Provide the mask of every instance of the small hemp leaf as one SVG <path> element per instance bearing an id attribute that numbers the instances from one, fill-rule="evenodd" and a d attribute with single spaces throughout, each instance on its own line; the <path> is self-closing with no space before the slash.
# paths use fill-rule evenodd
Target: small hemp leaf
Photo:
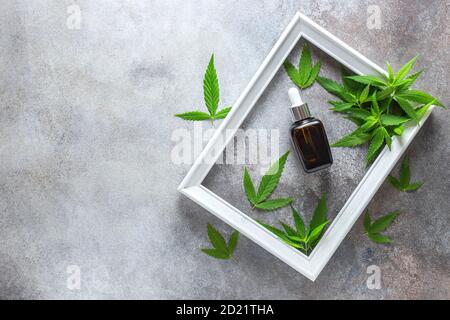
<path id="1" fill-rule="evenodd" d="M 328 211 L 326 194 L 323 194 L 317 206 L 307 229 L 305 228 L 305 224 L 302 218 L 296 209 L 291 204 L 291 210 L 295 226 L 293 227 L 281 221 L 280 223 L 284 230 L 282 230 L 258 220 L 260 224 L 280 238 L 282 241 L 308 255 L 314 248 L 320 240 L 322 238 L 325 228 L 329 223 L 327 216 Z"/>
<path id="2" fill-rule="evenodd" d="M 391 175 L 389 175 L 387 179 L 393 187 L 400 191 L 407 192 L 415 191 L 419 189 L 423 184 L 423 182 L 417 181 L 419 182 L 411 183 L 410 181 L 411 177 L 409 161 L 409 157 L 405 156 L 404 160 L 402 162 L 400 170 L 400 174 L 399 179 L 396 178 Z"/>
<path id="3" fill-rule="evenodd" d="M 394 211 L 376 220 L 372 224 L 370 215 L 368 209 L 365 214 L 363 223 L 365 231 L 369 238 L 371 240 L 376 243 L 381 244 L 385 244 L 392 243 L 392 240 L 386 236 L 381 234 L 381 232 L 385 231 L 392 223 L 399 214 L 399 211 Z"/>
<path id="4" fill-rule="evenodd" d="M 305 89 L 311 86 L 315 81 L 320 71 L 321 66 L 321 62 L 319 61 L 313 66 L 311 55 L 308 44 L 305 44 L 303 47 L 302 53 L 300 57 L 298 69 L 291 63 L 287 59 L 284 63 L 284 67 L 286 72 L 293 83 L 297 85 L 301 89 Z"/>
<path id="5" fill-rule="evenodd" d="M 222 109 L 218 111 L 217 110 L 220 98 L 220 95 L 218 79 L 214 63 L 214 53 L 210 59 L 209 63 L 205 72 L 203 83 L 204 97 L 204 101 L 208 112 L 198 111 L 192 111 L 174 115 L 184 120 L 195 121 L 200 121 L 209 120 L 214 124 L 214 120 L 223 119 L 227 116 L 231 109 L 231 107 L 227 106 Z"/>
<path id="6" fill-rule="evenodd" d="M 246 167 L 244 170 L 243 181 L 243 186 L 248 200 L 252 205 L 255 208 L 268 211 L 278 209 L 291 203 L 294 199 L 290 198 L 285 198 L 267 199 L 273 192 L 277 186 L 281 177 L 289 152 L 288 151 L 280 157 L 277 161 L 273 163 L 262 178 L 257 191 Z"/>
<path id="7" fill-rule="evenodd" d="M 238 231 L 234 231 L 231 235 L 229 239 L 228 244 L 225 240 L 221 233 L 210 224 L 209 223 L 207 227 L 208 237 L 213 247 L 214 248 L 204 248 L 200 250 L 208 255 L 217 259 L 223 259 L 221 260 L 231 259 L 236 262 L 233 255 L 238 242 L 238 238 L 239 234 Z"/>

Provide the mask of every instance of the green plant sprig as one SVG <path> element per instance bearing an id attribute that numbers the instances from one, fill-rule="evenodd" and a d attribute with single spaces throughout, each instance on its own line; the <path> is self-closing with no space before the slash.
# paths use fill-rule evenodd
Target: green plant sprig
<path id="1" fill-rule="evenodd" d="M 411 121 L 418 123 L 432 105 L 436 105 L 445 108 L 443 104 L 429 94 L 419 90 L 411 89 L 411 86 L 417 79 L 421 75 L 422 71 L 409 75 L 411 70 L 415 63 L 416 56 L 407 63 L 394 75 L 391 67 L 388 63 L 388 70 L 387 75 L 376 76 L 370 75 L 357 76 L 348 74 L 344 69 L 342 76 L 342 84 L 323 77 L 318 77 L 317 80 L 324 89 L 341 99 L 340 101 L 330 101 L 333 111 L 342 113 L 359 127 L 356 130 L 340 139 L 331 146 L 336 147 L 352 147 L 363 144 L 370 143 L 366 158 L 368 165 L 373 161 L 386 144 L 390 150 L 393 136 L 402 135 L 406 124 Z"/>
<path id="2" fill-rule="evenodd" d="M 208 113 L 200 111 L 192 111 L 175 115 L 175 116 L 185 120 L 195 121 L 199 121 L 210 120 L 213 124 L 214 120 L 223 119 L 226 117 L 231 109 L 231 107 L 225 107 L 218 111 L 218 107 L 220 98 L 220 95 L 218 79 L 214 63 L 214 53 L 210 59 L 209 63 L 205 72 L 203 83 L 204 100 Z"/>
<path id="3" fill-rule="evenodd" d="M 390 174 L 387 178 L 391 185 L 395 188 L 401 191 L 407 192 L 410 191 L 415 191 L 419 189 L 423 184 L 423 182 L 417 181 L 419 182 L 412 183 L 410 182 L 411 176 L 410 171 L 409 158 L 410 157 L 406 156 L 403 161 L 400 170 L 400 175 L 399 179 L 397 179 L 391 175 Z"/>
<path id="4" fill-rule="evenodd" d="M 233 255 L 238 242 L 239 235 L 238 231 L 234 231 L 231 235 L 229 239 L 228 244 L 225 240 L 221 233 L 210 224 L 209 223 L 207 227 L 208 235 L 209 239 L 213 247 L 214 248 L 204 248 L 200 250 L 208 255 L 217 259 L 230 259 L 235 260 Z"/>
<path id="5" fill-rule="evenodd" d="M 399 212 L 397 211 L 392 212 L 376 220 L 372 224 L 370 215 L 368 209 L 365 214 L 363 223 L 365 231 L 369 238 L 371 240 L 376 243 L 381 244 L 385 244 L 392 243 L 392 240 L 386 236 L 381 234 L 381 232 L 385 231 L 392 223 L 399 214 Z"/>
<path id="6" fill-rule="evenodd" d="M 285 70 L 292 81 L 295 84 L 301 89 L 304 89 L 311 86 L 315 81 L 319 73 L 321 66 L 321 61 L 317 62 L 313 67 L 311 56 L 311 54 L 307 43 L 303 47 L 302 53 L 300 57 L 298 69 L 291 63 L 287 60 L 284 62 L 284 66 Z"/>
<path id="7" fill-rule="evenodd" d="M 307 229 L 303 220 L 295 208 L 291 205 L 291 210 L 295 226 L 294 228 L 281 221 L 280 222 L 284 230 L 282 230 L 268 224 L 258 221 L 263 226 L 281 239 L 282 241 L 308 255 L 314 248 L 320 240 L 323 234 L 324 229 L 329 223 L 327 216 L 328 209 L 327 206 L 326 194 L 323 194 L 318 204 L 308 227 Z"/>
<path id="8" fill-rule="evenodd" d="M 257 208 L 263 210 L 274 210 L 285 206 L 291 203 L 294 199 L 290 198 L 267 199 L 273 192 L 277 186 L 281 177 L 289 152 L 289 151 L 284 154 L 275 162 L 270 166 L 266 173 L 262 178 L 257 191 L 246 167 L 244 170 L 243 181 L 243 185 L 248 201 L 252 204 L 253 208 Z"/>

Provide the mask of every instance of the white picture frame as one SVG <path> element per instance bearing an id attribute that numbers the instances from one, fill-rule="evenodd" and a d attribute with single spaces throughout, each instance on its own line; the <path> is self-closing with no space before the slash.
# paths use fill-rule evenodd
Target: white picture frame
<path id="1" fill-rule="evenodd" d="M 179 186 L 179 191 L 302 274 L 311 280 L 314 281 L 325 266 L 402 155 L 432 111 L 433 106 L 422 119 L 419 125 L 408 126 L 401 137 L 394 137 L 391 150 L 384 149 L 370 167 L 358 185 L 330 225 L 317 245 L 309 256 L 302 253 L 286 244 L 275 235 L 263 227 L 257 222 L 206 188 L 201 184 L 236 132 L 293 48 L 302 37 L 338 61 L 343 65 L 357 74 L 386 74 L 383 69 L 346 44 L 299 12 L 295 16 L 284 31 L 259 68 L 243 92 L 234 104 L 231 111 L 218 128 L 189 171 Z"/>

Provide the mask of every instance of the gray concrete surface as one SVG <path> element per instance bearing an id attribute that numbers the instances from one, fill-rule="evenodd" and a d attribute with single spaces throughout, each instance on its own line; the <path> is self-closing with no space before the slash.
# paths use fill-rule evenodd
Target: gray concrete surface
<path id="1" fill-rule="evenodd" d="M 396 242 L 390 246 L 374 245 L 363 234 L 362 221 L 358 221 L 317 280 L 311 282 L 243 236 L 235 253 L 239 263 L 212 260 L 198 250 L 207 245 L 206 225 L 209 221 L 229 235 L 231 229 L 177 192 L 176 188 L 190 166 L 172 164 L 170 153 L 174 145 L 170 135 L 177 128 L 193 129 L 193 124 L 174 118 L 173 114 L 203 106 L 201 83 L 204 69 L 211 53 L 215 52 L 223 103 L 231 103 L 236 99 L 295 12 L 300 10 L 381 66 L 387 59 L 397 68 L 415 54 L 421 54 L 417 67 L 427 70 L 416 86 L 430 92 L 449 105 L 450 31 L 448 25 L 449 1 L 121 1 L 19 1 L 0 2 L 0 298 L 125 299 L 135 298 L 290 299 L 369 299 L 450 298 L 449 245 L 449 178 L 450 120 L 448 112 L 437 110 L 409 148 L 413 178 L 425 181 L 424 187 L 415 194 L 400 194 L 385 183 L 368 207 L 375 214 L 401 209 L 403 214 L 387 232 Z M 328 190 L 333 214 L 346 198 L 365 170 L 359 162 L 365 150 L 334 150 L 336 163 L 332 170 L 307 177 L 299 171 L 294 158 L 290 159 L 277 194 L 298 194 L 298 206 L 308 214 L 322 191 Z M 288 100 L 284 93 L 289 82 L 280 71 L 245 124 L 247 128 L 282 128 L 289 122 L 287 113 L 271 116 L 276 108 L 284 109 Z M 240 192 L 242 166 L 216 165 L 204 183 L 242 209 L 247 205 Z M 317 86 L 306 93 L 316 115 L 325 121 L 332 141 L 352 126 L 326 109 L 325 102 L 329 97 Z M 381 7 L 382 29 L 367 30 L 366 24 L 368 4 Z M 79 30 L 67 29 L 67 7 L 74 3 L 81 7 L 82 22 Z M 368 290 L 366 267 L 377 264 L 382 272 L 381 290 Z M 80 290 L 68 290 L 66 269 L 70 265 L 78 265 L 81 271 Z M 324 60 L 324 74 L 336 76 L 337 65 L 315 49 L 315 56 Z M 281 150 L 288 147 L 286 136 L 281 135 Z"/>

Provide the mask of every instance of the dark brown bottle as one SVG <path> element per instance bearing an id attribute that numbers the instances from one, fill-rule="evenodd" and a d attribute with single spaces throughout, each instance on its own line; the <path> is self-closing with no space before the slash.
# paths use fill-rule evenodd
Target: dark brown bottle
<path id="1" fill-rule="evenodd" d="M 311 116 L 309 109 L 306 103 L 302 102 L 299 92 L 297 88 L 291 88 L 289 91 L 289 95 L 292 105 L 291 110 L 294 123 L 292 125 L 290 129 L 291 139 L 293 145 L 305 171 L 308 173 L 317 171 L 328 167 L 332 165 L 333 160 L 326 133 L 323 125 L 321 121 Z"/>

